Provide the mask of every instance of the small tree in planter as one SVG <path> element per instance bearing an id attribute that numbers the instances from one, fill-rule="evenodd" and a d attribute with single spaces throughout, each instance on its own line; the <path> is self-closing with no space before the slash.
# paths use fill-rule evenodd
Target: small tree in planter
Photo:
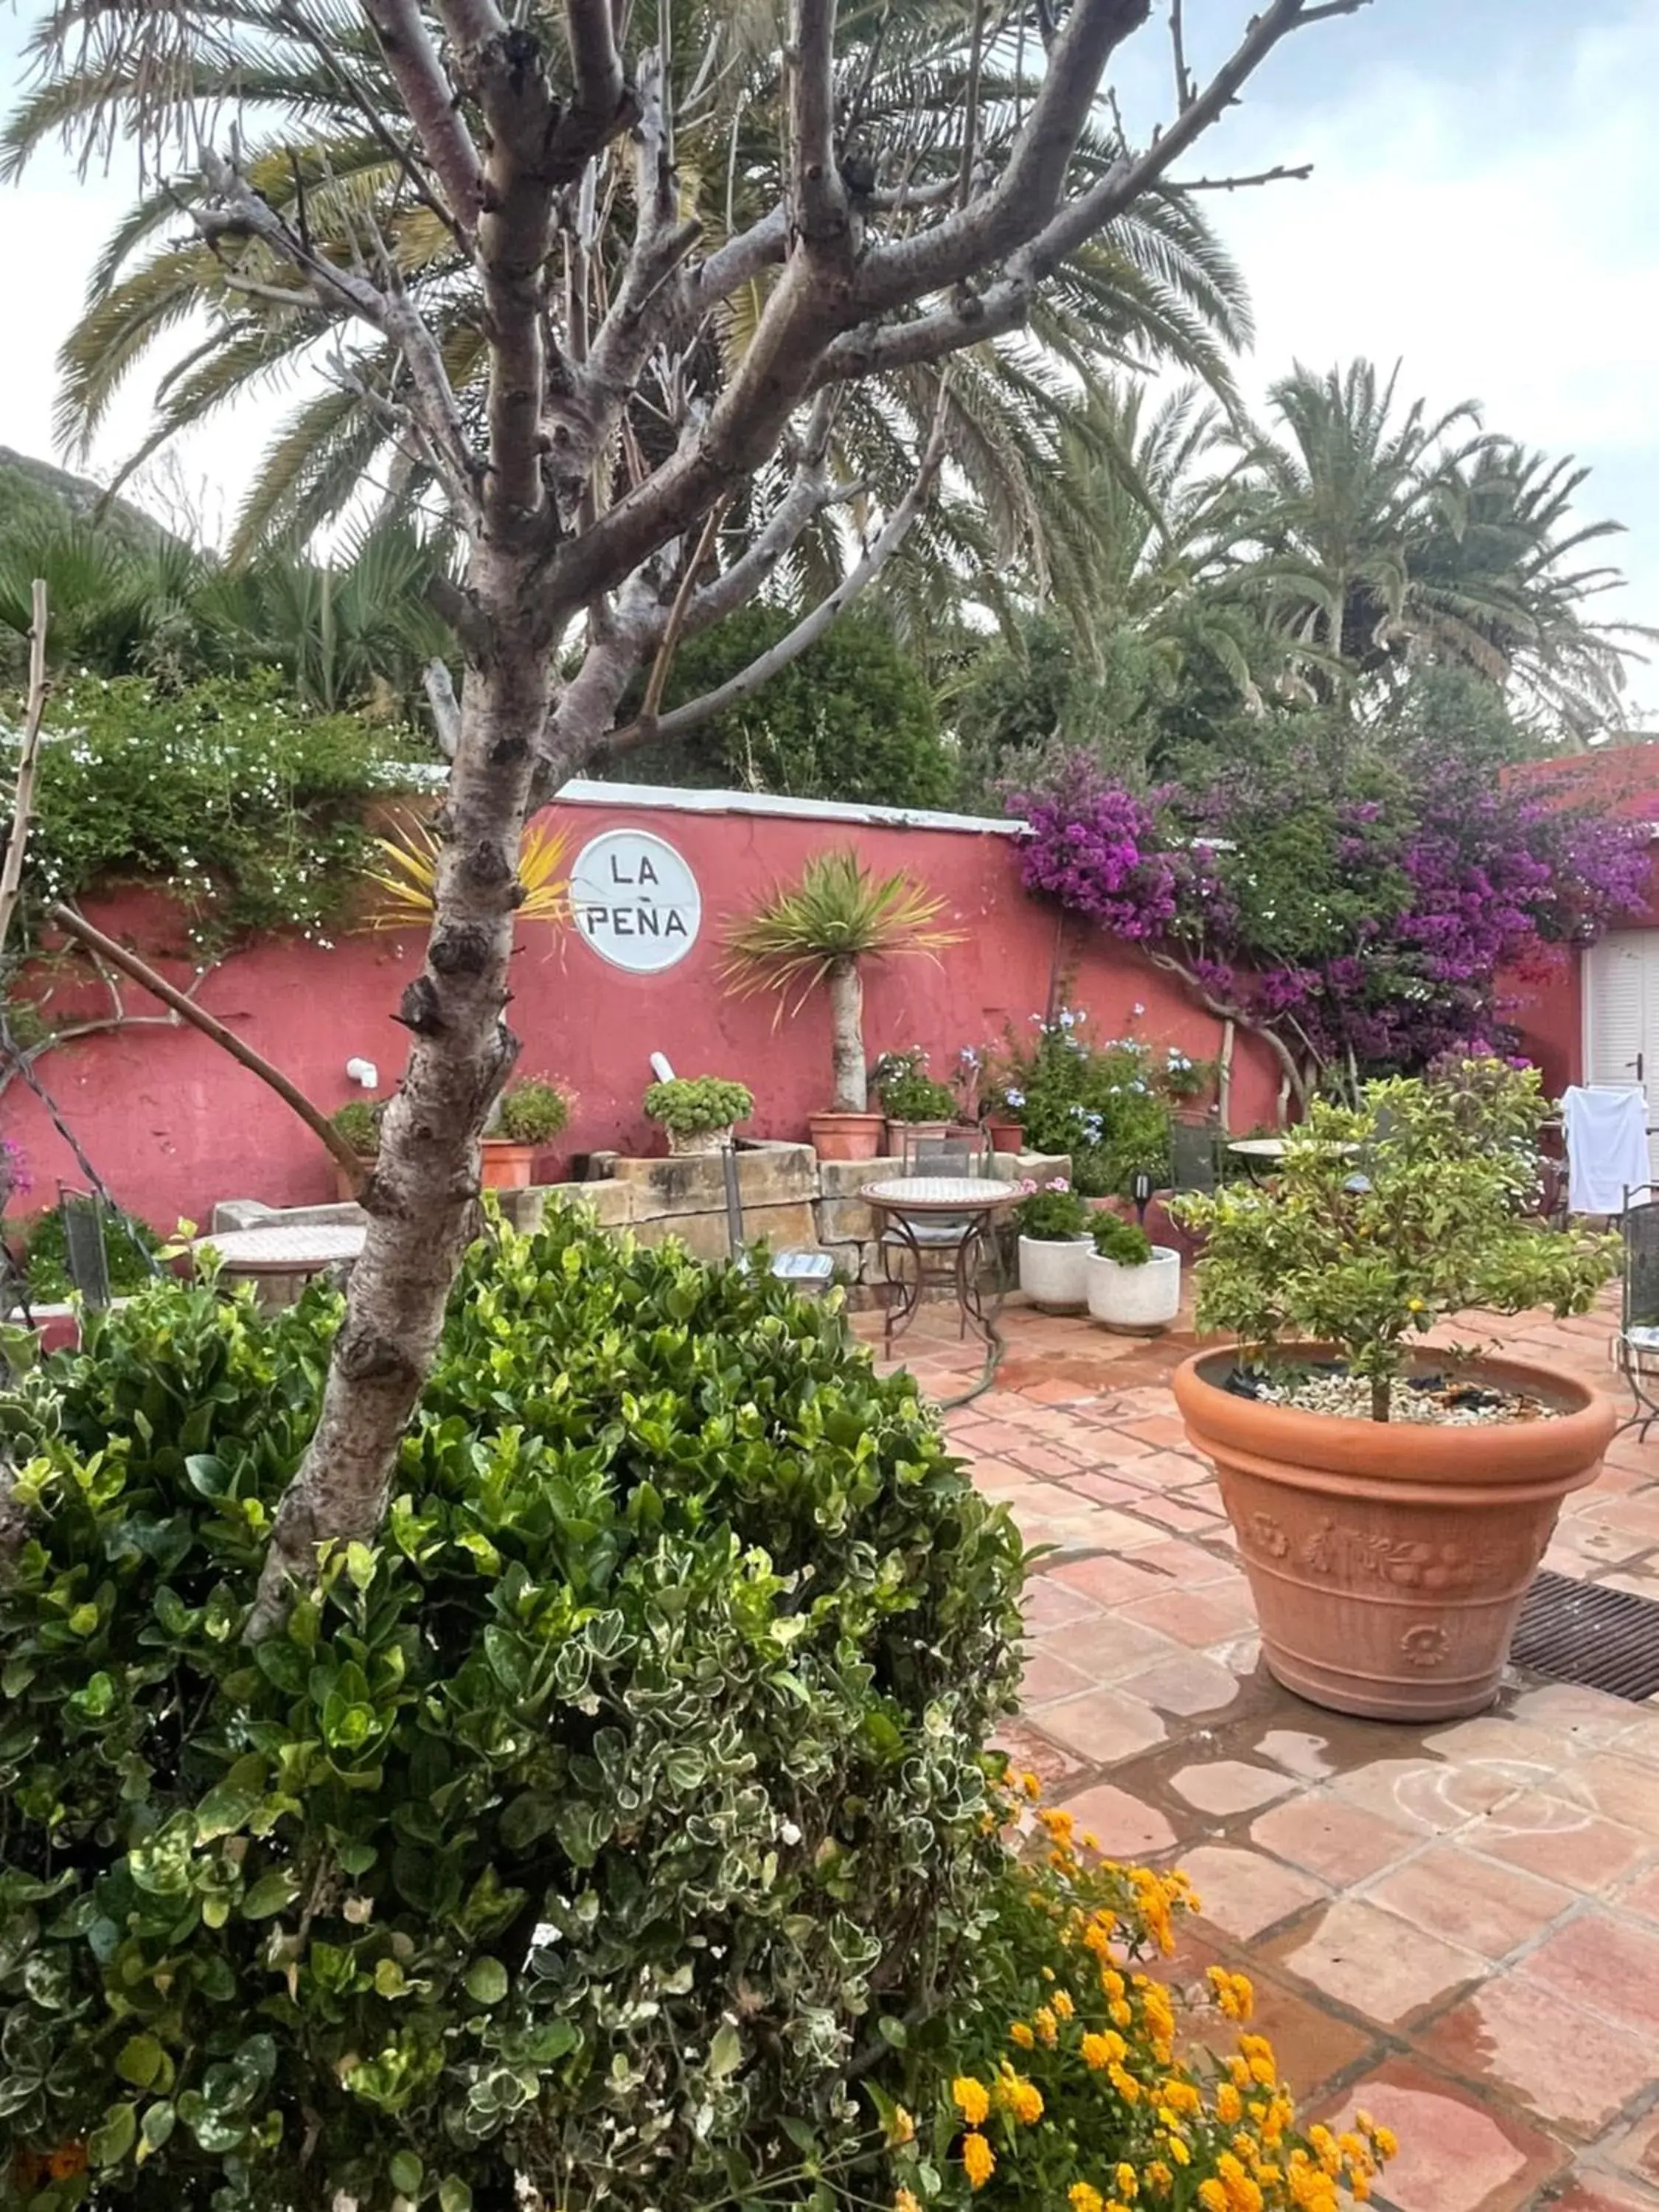
<path id="1" fill-rule="evenodd" d="M 1461 1351 L 1424 1354 L 1415 1344 L 1438 1322 L 1465 1310 L 1582 1312 L 1615 1268 L 1616 1240 L 1550 1231 L 1521 1213 L 1537 1173 L 1536 1133 L 1547 1110 L 1536 1073 L 1486 1060 L 1465 1063 L 1451 1080 L 1397 1079 L 1370 1085 L 1358 1111 L 1316 1102 L 1271 1184 L 1235 1186 L 1176 1203 L 1182 1224 L 1206 1232 L 1197 1318 L 1241 1339 L 1242 1351 L 1199 1355 L 1176 1375 L 1176 1395 L 1193 1442 L 1215 1461 L 1256 1595 L 1269 1664 L 1292 1689 L 1342 1710 L 1426 1718 L 1480 1709 L 1495 1692 L 1521 1601 L 1568 1492 L 1592 1480 L 1614 1424 L 1611 1407 L 1571 1378 Z"/>
<path id="2" fill-rule="evenodd" d="M 1018 1285 L 1036 1306 L 1048 1311 L 1078 1310 L 1086 1303 L 1085 1263 L 1092 1244 L 1090 1231 L 1091 1212 L 1085 1200 L 1060 1176 L 1039 1187 L 1029 1182 L 1022 1187 L 1028 1194 L 1013 1211 L 1013 1223 L 1018 1237 Z"/>
<path id="3" fill-rule="evenodd" d="M 535 1153 L 564 1129 L 569 1118 L 569 1101 L 557 1087 L 544 1079 L 527 1079 L 509 1085 L 501 1097 L 493 1132 L 483 1139 L 483 1183 L 484 1188 L 521 1188 L 530 1186 Z"/>
<path id="4" fill-rule="evenodd" d="M 671 1152 L 678 1154 L 717 1153 L 732 1138 L 735 1123 L 750 1115 L 755 1103 L 750 1090 L 739 1082 L 707 1076 L 695 1079 L 677 1079 L 652 1084 L 645 1091 L 643 1103 L 646 1115 L 663 1126 L 667 1133 Z"/>
<path id="5" fill-rule="evenodd" d="M 829 1110 L 811 1117 L 812 1139 L 822 1157 L 848 1158 L 874 1157 L 879 1146 L 882 1116 L 869 1113 L 867 1063 L 863 1030 L 863 963 L 880 958 L 921 955 L 931 957 L 962 939 L 960 932 L 934 927 L 945 903 L 902 872 L 878 880 L 851 849 L 815 855 L 793 885 L 775 887 L 752 912 L 735 923 L 726 938 L 726 979 L 740 997 L 769 988 L 779 994 L 776 1023 L 795 1014 L 820 986 L 829 995 L 832 1028 L 833 1085 Z"/>
<path id="6" fill-rule="evenodd" d="M 1090 1316 L 1107 1327 L 1133 1334 L 1152 1334 L 1162 1329 L 1178 1314 L 1181 1291 L 1180 1255 L 1174 1249 L 1154 1244 L 1142 1228 L 1110 1212 L 1095 1212 L 1091 1224 L 1092 1252 L 1085 1258 L 1084 1272 Z"/>
<path id="7" fill-rule="evenodd" d="M 371 1171 L 379 1152 L 381 1126 L 386 1102 L 353 1099 L 342 1105 L 329 1117 L 333 1126 L 363 1164 L 366 1171 Z M 352 1182 L 344 1166 L 336 1161 L 337 1193 L 343 1202 L 356 1199 L 359 1187 Z"/>

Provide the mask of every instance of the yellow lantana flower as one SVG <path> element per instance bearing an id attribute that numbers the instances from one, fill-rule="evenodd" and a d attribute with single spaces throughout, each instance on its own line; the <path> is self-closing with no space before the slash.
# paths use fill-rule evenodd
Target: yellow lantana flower
<path id="1" fill-rule="evenodd" d="M 996 2160 L 989 2145 L 981 2134 L 970 2130 L 964 2138 L 962 2148 L 963 2165 L 971 2187 L 976 2190 L 983 2186 L 995 2172 Z"/>
<path id="2" fill-rule="evenodd" d="M 952 2081 L 952 2098 L 964 2121 L 971 2127 L 977 2127 L 989 2116 L 990 2099 L 988 2090 L 975 2076 L 960 2076 Z"/>
<path id="3" fill-rule="evenodd" d="M 1104 2198 L 1100 2191 L 1087 2182 L 1079 2181 L 1072 2185 L 1068 2192 L 1068 2200 L 1073 2212 L 1104 2212 Z"/>

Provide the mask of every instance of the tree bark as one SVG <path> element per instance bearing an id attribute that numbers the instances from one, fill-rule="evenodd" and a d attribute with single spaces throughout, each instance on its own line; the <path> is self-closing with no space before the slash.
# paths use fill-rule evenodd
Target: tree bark
<path id="1" fill-rule="evenodd" d="M 325 1387 L 318 1430 L 279 1509 L 248 1634 L 257 1639 L 282 1617 L 289 1582 L 311 1573 L 319 1541 L 372 1538 L 381 1519 L 397 1448 L 434 1358 L 459 1258 L 477 1223 L 478 1137 L 519 1046 L 504 1020 L 518 887 L 517 859 L 538 738 L 549 716 L 552 648 L 521 615 L 499 622 L 488 668 L 468 667 L 463 691 L 461 732 L 446 808 L 437 819 L 443 842 L 436 887 L 436 914 L 422 973 L 404 991 L 398 1018 L 414 1038 L 404 1082 L 386 1110 L 375 1171 L 362 1197 L 371 1218 Z M 484 608 L 513 608 L 517 561 L 483 547 L 470 579 Z"/>
<path id="2" fill-rule="evenodd" d="M 1370 1383 L 1371 1418 L 1374 1421 L 1386 1423 L 1390 1419 L 1391 1385 L 1389 1377 L 1374 1377 Z"/>
<path id="3" fill-rule="evenodd" d="M 827 979 L 831 1015 L 834 1083 L 830 1110 L 846 1113 L 863 1113 L 868 1109 L 867 1064 L 863 1034 L 863 987 L 857 958 L 845 954 L 831 963 Z"/>

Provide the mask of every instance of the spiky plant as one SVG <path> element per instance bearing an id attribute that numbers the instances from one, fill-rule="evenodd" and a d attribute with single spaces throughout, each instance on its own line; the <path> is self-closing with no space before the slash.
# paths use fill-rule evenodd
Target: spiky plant
<path id="1" fill-rule="evenodd" d="M 367 879 L 381 895 L 380 901 L 364 914 L 360 927 L 374 931 L 430 927 L 433 914 L 441 841 L 424 822 L 410 818 L 395 825 L 391 835 L 374 838 L 381 862 L 367 872 Z M 521 843 L 519 877 L 524 896 L 517 909 L 520 917 L 562 926 L 569 919 L 569 878 L 562 865 L 568 839 L 544 823 L 527 827 Z"/>
<path id="2" fill-rule="evenodd" d="M 818 987 L 828 990 L 832 1021 L 834 1083 L 830 1111 L 862 1114 L 868 1103 L 867 1058 L 864 1042 L 861 963 L 870 959 L 911 956 L 933 957 L 962 940 L 963 932 L 934 927 L 947 903 L 902 871 L 878 879 L 851 848 L 820 854 L 807 862 L 795 883 L 775 886 L 726 933 L 723 978 L 738 997 L 769 989 L 778 994 L 777 1020 L 794 1015 Z"/>

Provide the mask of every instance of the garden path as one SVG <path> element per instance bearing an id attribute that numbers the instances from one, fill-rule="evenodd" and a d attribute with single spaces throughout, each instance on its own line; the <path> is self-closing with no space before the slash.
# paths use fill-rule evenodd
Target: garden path
<path id="1" fill-rule="evenodd" d="M 1182 1331 L 1143 1342 L 1012 1305 L 1002 1316 L 1007 1350 L 993 1389 L 945 1417 L 981 1491 L 1009 1504 L 1029 1544 L 1056 1547 L 1029 1581 L 1024 1711 L 1003 1741 L 1113 1856 L 1182 1863 L 1203 1903 L 1174 1963 L 1183 1979 L 1216 1960 L 1247 1970 L 1257 1989 L 1259 2019 L 1308 2118 L 1369 2109 L 1403 2145 L 1378 2194 L 1396 2212 L 1520 2212 L 1555 2201 L 1567 2212 L 1659 2212 L 1659 1699 L 1644 1705 L 1516 1674 L 1486 1717 L 1425 1729 L 1342 1719 L 1302 1703 L 1261 1668 L 1249 1595 L 1208 1467 L 1188 1452 L 1168 1376 L 1195 1340 Z M 1659 1600 L 1659 1437 L 1643 1446 L 1630 1431 L 1616 1440 L 1597 1484 L 1569 1500 L 1547 1564 Z M 1624 1395 L 1607 1355 L 1617 1310 L 1606 1302 L 1591 1316 L 1483 1322 L 1478 1334 Z M 902 1352 L 924 1389 L 945 1401 L 971 1387 L 980 1361 L 941 1313 L 920 1316 Z"/>

